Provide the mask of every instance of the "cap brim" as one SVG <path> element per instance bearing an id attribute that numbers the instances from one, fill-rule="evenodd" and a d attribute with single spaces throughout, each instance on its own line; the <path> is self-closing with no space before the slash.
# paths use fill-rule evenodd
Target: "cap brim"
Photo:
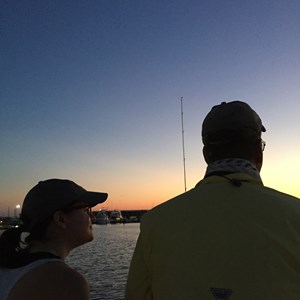
<path id="1" fill-rule="evenodd" d="M 83 201 L 87 203 L 87 205 L 91 207 L 104 202 L 107 199 L 108 195 L 107 193 L 93 192 L 87 191 L 81 198 Z"/>

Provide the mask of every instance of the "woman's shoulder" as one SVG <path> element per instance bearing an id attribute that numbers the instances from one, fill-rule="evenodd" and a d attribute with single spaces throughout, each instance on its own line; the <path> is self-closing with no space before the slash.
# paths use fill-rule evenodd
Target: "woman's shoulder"
<path id="1" fill-rule="evenodd" d="M 46 278 L 51 276 L 56 277 L 52 279 L 59 279 L 64 277 L 65 276 L 71 276 L 76 278 L 78 277 L 83 278 L 83 276 L 75 270 L 69 266 L 62 260 L 56 260 L 49 263 L 46 263 L 41 265 L 37 267 L 28 274 L 28 276 L 32 276 L 33 277 L 37 276 L 39 278 Z"/>
<path id="2" fill-rule="evenodd" d="M 31 299 L 33 300 L 42 299 L 46 300 L 59 299 L 63 300 L 74 299 L 83 300 L 88 299 L 89 290 L 87 281 L 80 273 L 70 267 L 62 261 L 53 261 L 53 262 L 41 265 L 30 271 L 19 280 L 13 289 L 9 298 L 9 300 Z"/>

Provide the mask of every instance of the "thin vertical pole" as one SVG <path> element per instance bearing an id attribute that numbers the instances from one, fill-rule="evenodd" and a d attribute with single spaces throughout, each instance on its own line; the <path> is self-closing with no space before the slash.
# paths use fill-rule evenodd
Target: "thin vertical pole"
<path id="1" fill-rule="evenodd" d="M 185 152 L 184 135 L 184 127 L 183 123 L 184 125 L 183 118 L 183 97 L 181 97 L 181 117 L 182 133 L 182 141 L 183 157 L 183 163 L 184 179 L 184 187 L 186 193 L 186 174 L 185 157 Z"/>

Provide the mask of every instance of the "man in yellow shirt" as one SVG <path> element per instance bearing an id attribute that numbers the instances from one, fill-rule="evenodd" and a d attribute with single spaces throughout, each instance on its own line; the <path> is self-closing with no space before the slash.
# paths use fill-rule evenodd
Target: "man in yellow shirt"
<path id="1" fill-rule="evenodd" d="M 300 200 L 264 186 L 260 177 L 265 144 L 261 137 L 261 133 L 266 131 L 259 116 L 248 104 L 240 101 L 233 101 L 214 106 L 204 120 L 202 125 L 203 155 L 208 165 L 205 176 L 193 189 L 154 208 L 143 217 L 141 224 L 141 230 L 131 263 L 126 290 L 126 300 L 211 300 L 287 300 L 300 299 Z"/>

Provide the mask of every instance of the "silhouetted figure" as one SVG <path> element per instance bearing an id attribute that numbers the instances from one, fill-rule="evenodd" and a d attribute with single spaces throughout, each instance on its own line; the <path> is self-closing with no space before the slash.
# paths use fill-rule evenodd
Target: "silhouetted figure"
<path id="1" fill-rule="evenodd" d="M 202 125 L 203 155 L 208 165 L 204 178 L 192 189 L 156 207 L 142 217 L 141 230 L 131 264 L 127 283 L 126 300 L 197 300 L 201 299 L 258 300 L 300 300 L 300 200 L 264 186 L 260 177 L 265 143 L 261 138 L 261 133 L 266 131 L 257 113 L 246 103 L 239 101 L 234 101 L 214 106 L 204 120 Z"/>
<path id="2" fill-rule="evenodd" d="M 6 230 L 0 237 L 0 300 L 22 300 L 26 299 L 37 300 L 89 300 L 89 290 L 86 278 L 63 262 L 71 250 L 83 244 L 93 240 L 91 207 L 103 202 L 107 199 L 107 194 L 87 191 L 70 180 L 50 179 L 40 182 L 27 193 L 22 207 L 21 218 L 23 223 L 20 227 Z"/>

